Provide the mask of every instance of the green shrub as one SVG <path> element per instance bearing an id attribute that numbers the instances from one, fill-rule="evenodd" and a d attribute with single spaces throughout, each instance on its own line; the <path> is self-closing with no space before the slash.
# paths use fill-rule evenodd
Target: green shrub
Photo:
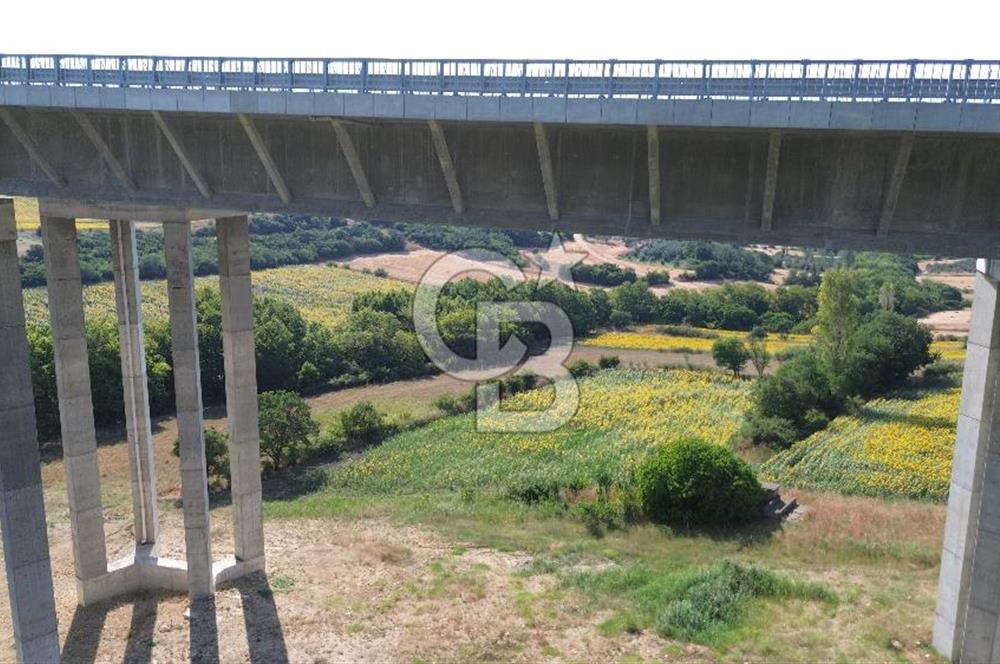
<path id="1" fill-rule="evenodd" d="M 569 373 L 575 378 L 582 378 L 592 375 L 596 370 L 596 366 L 583 359 L 579 359 L 571 363 L 568 369 Z"/>
<path id="2" fill-rule="evenodd" d="M 447 415 L 456 415 L 470 412 L 475 408 L 476 402 L 475 390 L 473 390 L 463 395 L 455 395 L 447 394 L 439 396 L 433 401 L 433 405 Z"/>
<path id="3" fill-rule="evenodd" d="M 608 369 L 613 369 L 619 367 L 620 363 L 620 358 L 617 356 L 600 356 L 598 363 L 598 367 L 603 370 Z"/>
<path id="4" fill-rule="evenodd" d="M 358 450 L 375 445 L 393 433 L 393 429 L 387 421 L 385 414 L 380 412 L 369 402 L 361 402 L 341 413 L 339 417 L 342 432 L 349 450 Z"/>
<path id="5" fill-rule="evenodd" d="M 659 632 L 663 637 L 691 641 L 708 641 L 713 632 L 733 626 L 743 618 L 750 603 L 755 599 L 785 597 L 832 602 L 835 598 L 829 591 L 817 584 L 798 582 L 783 578 L 765 567 L 728 560 L 723 560 L 692 575 L 680 583 L 660 615 L 657 626 Z"/>
<path id="6" fill-rule="evenodd" d="M 629 327 L 633 324 L 633 320 L 631 314 L 625 311 L 617 310 L 612 310 L 609 317 L 609 324 L 616 329 L 625 329 Z"/>
<path id="7" fill-rule="evenodd" d="M 798 439 L 798 431 L 794 423 L 782 417 L 766 416 L 752 410 L 747 415 L 739 433 L 739 437 L 775 449 L 784 449 L 788 447 Z"/>
<path id="8" fill-rule="evenodd" d="M 641 463 L 636 472 L 636 484 L 640 502 L 647 517 L 656 522 L 682 526 L 723 524 L 745 522 L 757 516 L 761 506 L 763 491 L 750 466 L 725 447 L 690 438 L 680 440 L 655 448 Z"/>
<path id="9" fill-rule="evenodd" d="M 732 372 L 734 376 L 739 376 L 743 367 L 750 358 L 750 354 L 742 340 L 735 337 L 722 337 L 717 339 L 713 342 L 712 353 L 714 359 L 716 363 L 720 368 L 724 368 Z"/>

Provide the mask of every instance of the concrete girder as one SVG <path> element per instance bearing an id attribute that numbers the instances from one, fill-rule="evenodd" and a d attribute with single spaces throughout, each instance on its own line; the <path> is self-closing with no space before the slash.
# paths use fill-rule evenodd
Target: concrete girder
<path id="1" fill-rule="evenodd" d="M 330 122 L 335 132 L 341 150 L 347 162 L 365 205 L 369 208 L 374 208 L 376 201 L 353 141 L 343 121 L 331 119 Z"/>
<path id="2" fill-rule="evenodd" d="M 66 186 L 66 182 L 56 169 L 40 151 L 36 143 L 8 109 L 0 107 L 0 118 L 4 121 L 17 140 L 28 153 L 30 157 L 56 186 L 62 188 Z"/>
<path id="3" fill-rule="evenodd" d="M 246 113 L 238 113 L 237 117 L 253 147 L 271 182 L 283 203 L 288 204 L 292 201 L 292 195 L 267 146 L 252 119 Z"/>
<path id="4" fill-rule="evenodd" d="M 157 125 L 167 139 L 186 172 L 204 198 L 211 199 L 213 194 L 212 190 L 204 177 L 195 165 L 193 160 L 176 132 L 161 112 L 153 110 L 152 115 Z"/>
<path id="5" fill-rule="evenodd" d="M 133 180 L 123 165 L 113 152 L 101 133 L 86 114 L 79 110 L 73 110 L 71 113 L 87 137 L 97 149 L 102 158 L 123 187 L 131 193 L 135 193 L 137 188 Z"/>
<path id="6" fill-rule="evenodd" d="M 449 194 L 454 212 L 461 215 L 465 208 L 454 165 L 444 132 L 439 122 L 435 120 L 427 120 L 436 153 L 438 157 Z"/>
<path id="7" fill-rule="evenodd" d="M 549 219 L 556 222 L 559 218 L 557 190 L 551 154 L 546 130 L 543 124 L 536 122 L 533 126 L 546 201 Z"/>

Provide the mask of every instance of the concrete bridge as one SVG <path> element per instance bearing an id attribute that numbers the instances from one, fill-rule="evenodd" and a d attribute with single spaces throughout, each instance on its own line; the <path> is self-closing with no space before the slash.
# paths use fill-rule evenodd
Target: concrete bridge
<path id="1" fill-rule="evenodd" d="M 944 545 L 934 644 L 949 659 L 1000 662 L 1000 430 L 993 433 L 1000 344 L 1000 62 L 889 61 L 667 62 L 307 60 L 88 56 L 0 55 L 0 193 L 40 198 L 79 597 L 81 604 L 145 587 L 186 588 L 193 599 L 212 595 L 215 582 L 264 567 L 252 315 L 246 213 L 267 211 L 608 234 L 980 256 Z M 59 652 L 11 204 L 0 203 L 0 415 L 0 517 L 18 653 L 24 661 L 52 661 Z M 105 553 L 74 217 L 110 218 L 136 523 L 135 555 L 109 564 Z M 133 221 L 164 221 L 182 470 L 187 562 L 156 558 L 156 511 Z M 217 218 L 235 517 L 236 558 L 213 562 L 210 546 L 188 221 Z"/>

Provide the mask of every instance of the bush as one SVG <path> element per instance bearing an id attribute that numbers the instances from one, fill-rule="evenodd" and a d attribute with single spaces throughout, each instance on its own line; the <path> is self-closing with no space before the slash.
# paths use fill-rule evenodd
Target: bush
<path id="1" fill-rule="evenodd" d="M 617 356 L 600 356 L 598 363 L 598 367 L 603 370 L 604 369 L 612 369 L 617 368 L 620 364 L 620 358 Z"/>
<path id="2" fill-rule="evenodd" d="M 476 395 L 474 389 L 463 395 L 455 395 L 447 394 L 439 396 L 433 401 L 433 405 L 447 415 L 456 415 L 470 412 L 476 407 Z"/>
<path id="3" fill-rule="evenodd" d="M 596 370 L 596 366 L 583 359 L 579 359 L 570 364 L 568 368 L 569 373 L 575 378 L 582 378 L 592 375 Z"/>
<path id="4" fill-rule="evenodd" d="M 308 446 L 311 439 L 319 433 L 319 425 L 312 419 L 310 408 L 303 398 L 295 393 L 287 391 L 273 391 L 259 394 L 259 413 L 261 452 L 272 469 L 280 469 L 295 462 Z"/>
<path id="5" fill-rule="evenodd" d="M 359 450 L 379 443 L 392 433 L 392 428 L 387 421 L 386 416 L 375 408 L 372 403 L 364 401 L 339 414 L 341 428 L 348 449 Z"/>
<path id="6" fill-rule="evenodd" d="M 739 433 L 740 437 L 774 449 L 785 449 L 798 439 L 798 431 L 794 423 L 782 417 L 766 416 L 751 410 L 747 415 Z"/>
<path id="7" fill-rule="evenodd" d="M 798 582 L 782 577 L 763 567 L 729 560 L 723 560 L 692 575 L 678 584 L 658 620 L 657 629 L 663 637 L 684 640 L 704 641 L 715 630 L 732 626 L 741 620 L 755 599 L 783 597 L 831 602 L 837 598 L 820 584 Z"/>
<path id="8" fill-rule="evenodd" d="M 758 516 L 763 497 L 763 491 L 751 468 L 727 448 L 692 438 L 682 439 L 654 449 L 640 464 L 636 473 L 636 482 L 639 499 L 645 513 L 651 520 L 676 526 L 715 525 L 745 522 Z"/>

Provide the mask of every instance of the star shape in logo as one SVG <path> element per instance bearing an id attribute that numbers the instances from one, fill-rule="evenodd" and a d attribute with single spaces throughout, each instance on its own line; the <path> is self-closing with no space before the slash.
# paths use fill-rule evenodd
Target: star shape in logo
<path id="1" fill-rule="evenodd" d="M 574 252 L 566 251 L 559 233 L 554 232 L 549 248 L 543 253 L 536 254 L 531 258 L 540 269 L 537 282 L 539 288 L 544 286 L 553 281 L 562 281 L 575 290 L 576 284 L 572 276 L 572 267 L 582 261 L 587 256 L 587 252 Z"/>

